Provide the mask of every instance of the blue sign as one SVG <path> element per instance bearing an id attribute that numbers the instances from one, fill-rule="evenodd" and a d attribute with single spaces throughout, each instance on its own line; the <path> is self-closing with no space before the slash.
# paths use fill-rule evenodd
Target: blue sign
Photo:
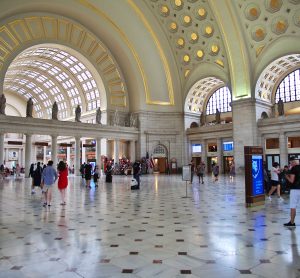
<path id="1" fill-rule="evenodd" d="M 253 193 L 252 191 L 253 196 L 264 194 L 263 177 L 263 160 L 262 155 L 252 155 L 252 185 Z"/>

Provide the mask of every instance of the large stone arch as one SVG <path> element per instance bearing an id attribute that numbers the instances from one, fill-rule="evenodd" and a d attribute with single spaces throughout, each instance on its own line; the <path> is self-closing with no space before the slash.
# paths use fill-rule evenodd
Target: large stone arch
<path id="1" fill-rule="evenodd" d="M 292 54 L 283 56 L 273 61 L 264 68 L 257 80 L 255 90 L 255 97 L 269 104 L 274 103 L 274 95 L 277 87 L 282 79 L 288 74 L 296 69 L 300 67 L 300 53 L 296 54 Z"/>
<path id="2" fill-rule="evenodd" d="M 79 52 L 95 67 L 95 71 L 101 76 L 107 93 L 107 109 L 115 109 L 128 111 L 128 94 L 123 76 L 118 65 L 108 49 L 103 45 L 95 35 L 78 23 L 68 18 L 52 14 L 37 15 L 33 14 L 21 14 L 12 18 L 7 18 L 4 23 L 0 26 L 0 84 L 3 85 L 4 76 L 9 66 L 15 57 L 24 50 L 32 46 L 43 43 L 52 43 L 66 46 Z"/>

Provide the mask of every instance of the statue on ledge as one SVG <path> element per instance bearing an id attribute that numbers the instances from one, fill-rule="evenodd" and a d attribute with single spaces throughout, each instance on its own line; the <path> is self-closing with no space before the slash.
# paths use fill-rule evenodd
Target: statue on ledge
<path id="1" fill-rule="evenodd" d="M 26 117 L 28 117 L 32 118 L 33 107 L 33 103 L 32 98 L 29 98 L 27 102 L 26 113 Z"/>
<path id="2" fill-rule="evenodd" d="M 119 125 L 119 117 L 118 110 L 116 110 L 114 114 L 113 123 L 114 127 L 115 126 Z"/>
<path id="3" fill-rule="evenodd" d="M 200 116 L 200 126 L 204 126 L 206 123 L 206 118 L 204 114 L 204 112 L 202 112 Z"/>
<path id="4" fill-rule="evenodd" d="M 52 119 L 54 120 L 58 120 L 58 106 L 56 100 L 53 104 L 52 109 Z"/>
<path id="5" fill-rule="evenodd" d="M 75 110 L 75 121 L 78 122 L 82 122 L 80 121 L 81 115 L 81 109 L 79 103 Z"/>
<path id="6" fill-rule="evenodd" d="M 5 115 L 6 102 L 6 98 L 4 94 L 1 94 L 0 101 L 0 113 L 1 115 Z"/>
<path id="7" fill-rule="evenodd" d="M 99 107 L 96 112 L 96 123 L 101 125 L 101 112 L 100 107 Z"/>
<path id="8" fill-rule="evenodd" d="M 221 123 L 221 119 L 220 112 L 217 107 L 216 111 L 216 115 L 215 119 L 217 124 L 220 124 Z"/>
<path id="9" fill-rule="evenodd" d="M 284 116 L 284 104 L 281 98 L 280 97 L 277 105 L 278 105 L 277 109 L 278 107 L 278 115 L 280 116 Z"/>

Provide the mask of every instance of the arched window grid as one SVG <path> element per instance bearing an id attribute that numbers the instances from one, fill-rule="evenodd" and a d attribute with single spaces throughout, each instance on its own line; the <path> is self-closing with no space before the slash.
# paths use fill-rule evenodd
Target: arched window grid
<path id="1" fill-rule="evenodd" d="M 212 94 L 207 103 L 206 110 L 206 115 L 211 115 L 216 113 L 216 109 L 217 109 L 221 112 L 230 112 L 231 110 L 231 105 L 230 107 L 231 99 L 231 93 L 227 87 L 222 87 L 217 90 Z"/>
<path id="2" fill-rule="evenodd" d="M 299 101 L 300 99 L 300 69 L 297 69 L 286 76 L 281 82 L 277 88 L 275 95 L 275 103 L 278 103 L 279 99 L 282 99 L 283 102 L 288 102 Z"/>
<path id="3" fill-rule="evenodd" d="M 16 61 L 11 64 L 9 71 L 10 76 L 21 74 L 19 68 L 29 67 L 37 68 L 40 70 L 45 71 L 59 81 L 59 82 L 71 100 L 70 100 L 73 110 L 78 104 L 82 106 L 82 102 L 79 91 L 77 87 L 79 83 L 83 89 L 83 93 L 87 100 L 87 109 L 88 111 L 97 109 L 100 105 L 100 95 L 95 81 L 90 71 L 75 57 L 66 52 L 59 49 L 42 47 L 37 49 L 32 49 L 21 54 Z M 53 81 L 48 78 L 44 75 L 31 70 L 26 71 L 26 75 L 40 82 L 54 97 L 60 108 L 59 111 L 61 118 L 67 117 L 67 111 L 61 111 L 61 107 L 66 107 L 66 103 L 63 96 L 56 97 L 60 93 L 60 89 L 55 85 Z M 41 94 L 43 90 L 37 89 L 35 84 L 25 79 L 20 80 L 15 79 L 11 82 L 27 86 L 28 89 L 34 90 L 37 95 Z M 78 82 L 77 86 L 67 72 L 74 74 L 73 75 Z M 29 95 L 26 89 L 21 94 L 28 98 Z M 44 94 L 41 98 L 45 103 L 46 98 Z M 45 59 L 42 61 L 38 60 L 38 58 Z M 42 113 L 38 113 L 38 117 L 42 115 Z M 48 109 L 48 115 L 50 115 L 49 111 L 53 112 Z M 14 91 L 13 87 L 9 88 Z M 49 60 L 48 63 L 45 58 Z M 5 86 L 8 88 L 9 84 Z M 48 101 L 46 108 L 49 104 L 49 103 Z M 61 105 L 58 104 L 63 101 Z"/>

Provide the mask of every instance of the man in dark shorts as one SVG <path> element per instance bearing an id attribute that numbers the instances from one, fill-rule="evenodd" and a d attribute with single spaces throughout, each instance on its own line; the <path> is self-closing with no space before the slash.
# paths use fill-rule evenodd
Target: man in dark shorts
<path id="1" fill-rule="evenodd" d="M 294 157 L 290 157 L 290 162 L 291 168 L 289 174 L 286 175 L 286 179 L 290 182 L 290 220 L 289 222 L 284 224 L 284 226 L 289 227 L 296 227 L 295 223 L 296 211 L 297 206 L 300 206 L 300 169 L 299 160 Z"/>

